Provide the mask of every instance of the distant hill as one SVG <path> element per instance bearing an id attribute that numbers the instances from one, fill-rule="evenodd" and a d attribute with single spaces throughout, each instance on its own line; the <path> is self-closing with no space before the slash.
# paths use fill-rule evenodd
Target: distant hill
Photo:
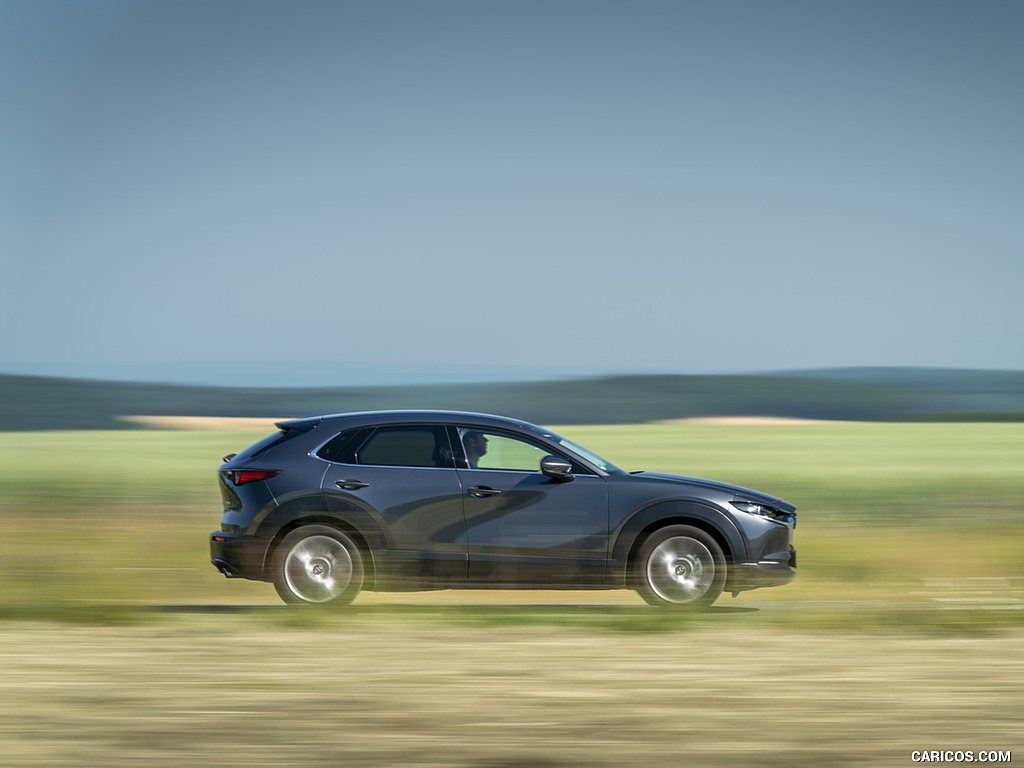
<path id="1" fill-rule="evenodd" d="M 1024 421 L 1024 372 L 886 368 L 882 369 L 839 369 L 756 375 L 643 375 L 535 382 L 291 389 L 205 387 L 0 375 L 0 431 L 133 428 L 116 417 L 127 415 L 169 415 L 277 417 L 391 408 L 438 408 L 500 413 L 549 424 L 632 423 L 690 417 L 729 416 L 765 416 L 817 419 L 890 421 L 907 420 L 986 420 Z"/>

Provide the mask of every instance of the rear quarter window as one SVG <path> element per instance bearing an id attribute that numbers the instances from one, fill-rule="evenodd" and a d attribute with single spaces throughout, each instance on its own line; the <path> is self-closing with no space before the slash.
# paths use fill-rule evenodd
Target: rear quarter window
<path id="1" fill-rule="evenodd" d="M 356 436 L 368 434 L 370 430 L 362 429 L 353 429 L 337 435 L 322 446 L 315 454 L 318 458 L 331 462 L 354 463 L 353 449 L 362 440 L 355 440 Z"/>
<path id="2" fill-rule="evenodd" d="M 252 460 L 258 458 L 274 448 L 302 434 L 301 430 L 290 429 L 280 431 L 267 436 L 261 440 L 245 449 L 234 457 L 232 461 L 243 461 Z"/>

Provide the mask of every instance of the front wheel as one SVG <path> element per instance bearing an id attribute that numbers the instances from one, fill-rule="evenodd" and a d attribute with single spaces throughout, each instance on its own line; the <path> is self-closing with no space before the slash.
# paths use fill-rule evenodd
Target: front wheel
<path id="1" fill-rule="evenodd" d="M 667 607 L 700 609 L 711 606 L 722 592 L 726 581 L 726 563 L 721 548 L 713 538 L 700 529 L 684 525 L 672 525 L 656 531 L 649 536 L 642 546 L 634 565 L 638 593 L 651 605 Z"/>
<path id="2" fill-rule="evenodd" d="M 361 551 L 351 538 L 337 529 L 322 525 L 306 525 L 291 531 L 281 542 L 275 552 L 273 568 L 273 582 L 280 597 L 287 603 L 300 604 L 324 604 L 329 603 L 341 605 L 351 603 L 361 589 L 364 572 Z"/>

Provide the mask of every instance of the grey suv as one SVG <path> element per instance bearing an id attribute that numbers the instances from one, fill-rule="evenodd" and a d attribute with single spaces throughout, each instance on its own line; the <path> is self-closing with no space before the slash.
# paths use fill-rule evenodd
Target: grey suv
<path id="1" fill-rule="evenodd" d="M 288 603 L 348 603 L 364 588 L 381 591 L 481 588 L 635 589 L 650 604 L 671 607 L 708 607 L 723 593 L 788 583 L 795 576 L 796 554 L 791 542 L 796 522 L 794 505 L 760 492 L 708 480 L 651 472 L 630 473 L 549 430 L 515 419 L 474 413 L 431 411 L 388 411 L 332 415 L 277 423 L 280 431 L 226 459 L 218 472 L 224 508 L 220 530 L 211 534 L 212 564 L 226 576 L 273 582 L 280 596 Z"/>

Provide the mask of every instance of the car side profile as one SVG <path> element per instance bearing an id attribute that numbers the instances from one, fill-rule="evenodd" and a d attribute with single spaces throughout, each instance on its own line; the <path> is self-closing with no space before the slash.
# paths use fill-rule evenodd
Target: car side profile
<path id="1" fill-rule="evenodd" d="M 286 603 L 350 603 L 361 590 L 394 591 L 485 588 L 634 589 L 651 605 L 680 608 L 707 608 L 721 595 L 787 583 L 795 577 L 795 507 L 786 501 L 752 490 L 709 480 L 651 472 L 628 472 L 543 427 L 501 416 L 448 411 L 379 411 L 322 416 L 276 423 L 279 431 L 225 460 L 218 473 L 223 510 L 220 530 L 211 533 L 211 562 L 224 576 L 272 582 Z"/>

